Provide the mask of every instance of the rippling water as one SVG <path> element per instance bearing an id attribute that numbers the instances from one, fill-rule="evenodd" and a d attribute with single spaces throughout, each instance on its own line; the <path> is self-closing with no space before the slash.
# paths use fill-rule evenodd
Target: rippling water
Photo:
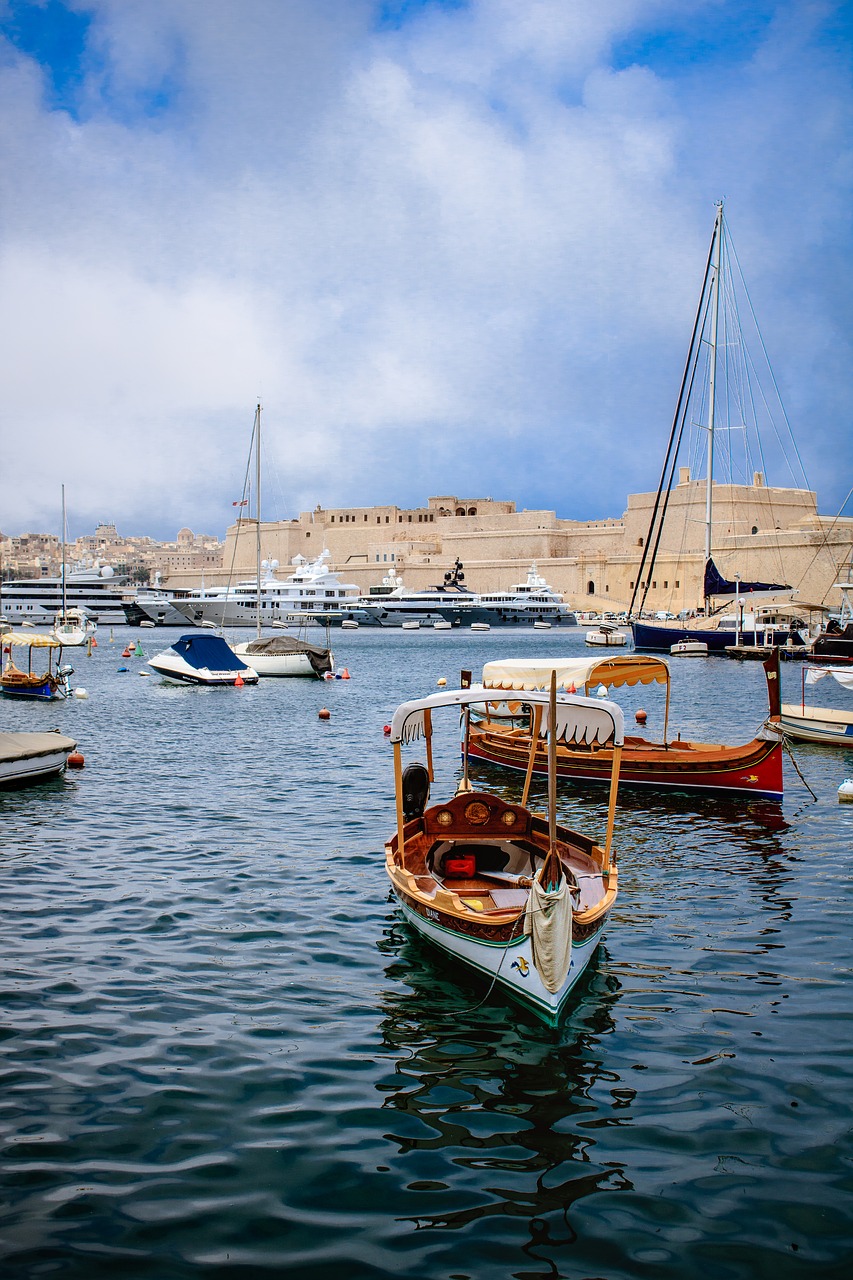
<path id="1" fill-rule="evenodd" d="M 60 728 L 78 739 L 87 767 L 56 782 L 0 795 L 2 938 L 0 1275 L 218 1280 L 269 1276 L 477 1280 L 481 1277 L 847 1277 L 853 1257 L 850 1119 L 851 807 L 837 804 L 837 785 L 853 773 L 853 751 L 803 746 L 795 754 L 817 802 L 787 765 L 784 805 L 624 794 L 617 827 L 621 893 L 601 949 L 558 1031 L 469 980 L 408 935 L 389 902 L 381 848 L 394 823 L 390 749 L 382 731 L 396 704 L 493 657 L 582 651 L 582 637 L 565 633 L 338 633 L 335 645 L 352 681 L 270 681 L 242 690 L 181 689 L 138 676 L 142 661 L 118 656 L 130 633 L 152 655 L 177 633 L 127 631 L 103 632 L 93 657 L 75 654 L 76 680 L 91 696 L 56 706 L 2 704 L 0 726 L 10 729 Z M 750 737 L 766 712 L 761 665 L 674 659 L 673 723 L 685 734 L 735 742 Z M 561 820 L 596 835 L 604 825 L 604 792 L 562 789 Z M 631 715 L 641 703 L 659 730 L 663 695 L 645 688 L 619 697 Z M 436 794 L 453 783 L 458 757 L 449 731 L 439 756 Z M 853 698 L 825 681 L 816 700 L 849 706 Z M 783 668 L 787 698 L 799 692 L 799 667 Z M 517 798 L 512 775 L 478 775 Z"/>

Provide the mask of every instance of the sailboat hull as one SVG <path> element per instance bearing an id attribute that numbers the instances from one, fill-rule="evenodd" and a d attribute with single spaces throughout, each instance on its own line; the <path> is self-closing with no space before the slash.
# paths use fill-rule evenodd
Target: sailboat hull
<path id="1" fill-rule="evenodd" d="M 673 644 L 685 641 L 698 641 L 707 645 L 709 653 L 717 653 L 725 657 L 726 648 L 748 642 L 752 635 L 751 630 L 738 634 L 735 628 L 690 628 L 679 625 L 667 625 L 642 622 L 632 622 L 632 630 L 635 649 L 669 653 Z M 768 627 L 760 626 L 758 630 L 760 642 L 772 646 L 785 646 L 790 635 L 788 627 Z"/>

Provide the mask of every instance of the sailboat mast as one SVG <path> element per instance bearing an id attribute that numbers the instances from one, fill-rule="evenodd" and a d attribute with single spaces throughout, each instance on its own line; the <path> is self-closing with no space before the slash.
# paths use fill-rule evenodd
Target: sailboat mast
<path id="1" fill-rule="evenodd" d="M 66 517 L 65 490 L 64 483 L 61 487 L 61 521 L 62 525 L 61 532 L 62 555 L 61 574 L 62 623 L 66 622 Z"/>
<path id="2" fill-rule="evenodd" d="M 715 225 L 714 272 L 711 314 L 711 355 L 709 381 L 708 432 L 706 495 L 705 546 L 705 556 L 706 564 L 711 555 L 712 538 L 713 473 L 714 457 L 715 405 L 718 340 L 719 296 L 722 247 L 723 201 L 717 204 L 717 215 Z"/>
<path id="3" fill-rule="evenodd" d="M 257 587 L 256 596 L 256 624 L 257 638 L 260 639 L 262 627 L 261 612 L 261 406 L 259 402 L 256 407 L 255 422 L 256 468 L 256 583 Z"/>

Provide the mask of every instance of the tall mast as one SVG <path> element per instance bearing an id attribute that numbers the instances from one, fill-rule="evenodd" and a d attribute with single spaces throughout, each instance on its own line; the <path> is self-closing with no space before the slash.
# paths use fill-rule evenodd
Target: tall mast
<path id="1" fill-rule="evenodd" d="M 706 500 L 705 557 L 706 564 L 711 555 L 712 537 L 712 501 L 715 417 L 715 396 L 716 388 L 720 275 L 721 267 L 723 219 L 723 202 L 719 201 L 717 208 L 714 235 L 714 274 L 712 287 L 711 324 L 711 354 L 709 388 Z"/>
<path id="2" fill-rule="evenodd" d="M 61 579 L 62 621 L 66 622 L 66 519 L 65 490 L 64 483 L 61 487 L 61 520 L 62 526 L 61 530 L 62 550 Z"/>
<path id="3" fill-rule="evenodd" d="M 256 624 L 257 638 L 261 637 L 262 624 L 261 615 L 261 406 L 259 402 L 256 407 L 255 422 L 256 468 L 256 581 L 257 585 L 256 600 Z"/>

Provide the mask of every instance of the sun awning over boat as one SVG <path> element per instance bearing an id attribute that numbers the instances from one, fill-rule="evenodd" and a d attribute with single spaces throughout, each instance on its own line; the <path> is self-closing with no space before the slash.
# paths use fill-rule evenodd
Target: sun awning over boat
<path id="1" fill-rule="evenodd" d="M 558 739 L 583 743 L 605 743 L 612 740 L 616 746 L 621 746 L 624 739 L 624 717 L 621 709 L 616 703 L 571 695 L 562 694 L 557 697 L 556 718 L 556 735 Z M 480 687 L 465 690 L 447 691 L 422 699 L 407 702 L 398 707 L 391 720 L 391 743 L 407 743 L 430 733 L 428 715 L 436 708 L 483 703 L 483 692 Z M 541 704 L 543 708 L 542 731 L 547 733 L 549 692 L 537 689 L 531 691 L 525 700 L 533 704 Z"/>
<path id="2" fill-rule="evenodd" d="M 55 636 L 34 632 L 11 631 L 0 636 L 0 642 L 4 645 L 8 644 L 39 648 L 61 648 L 62 644 Z"/>
<path id="3" fill-rule="evenodd" d="M 805 675 L 805 685 L 811 685 L 817 683 L 827 675 L 831 675 L 845 689 L 853 690 L 853 671 L 824 667 L 813 667 L 807 669 Z"/>
<path id="4" fill-rule="evenodd" d="M 518 691 L 543 690 L 550 688 L 551 672 L 556 672 L 558 690 L 569 691 L 573 689 L 579 691 L 594 684 L 610 687 L 653 683 L 668 684 L 669 670 L 666 662 L 658 658 L 634 654 L 629 656 L 615 656 L 602 659 L 587 657 L 543 660 L 511 659 L 486 663 L 483 668 L 483 685 L 487 688 Z"/>

